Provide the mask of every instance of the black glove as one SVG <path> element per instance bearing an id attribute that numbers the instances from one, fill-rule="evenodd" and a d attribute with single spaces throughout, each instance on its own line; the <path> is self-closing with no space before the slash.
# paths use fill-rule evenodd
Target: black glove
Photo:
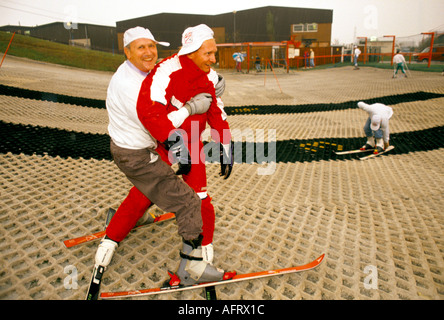
<path id="1" fill-rule="evenodd" d="M 164 143 L 166 150 L 170 152 L 168 153 L 169 160 L 173 163 L 178 163 L 179 167 L 180 168 L 176 171 L 176 175 L 185 175 L 189 173 L 191 169 L 191 158 L 190 153 L 185 143 L 185 141 L 180 131 L 174 131 L 168 138 Z"/>
<path id="2" fill-rule="evenodd" d="M 231 143 L 230 143 L 226 145 L 220 144 L 220 157 L 221 169 L 220 176 L 223 176 L 225 180 L 226 179 L 230 176 L 233 166 L 234 162 L 234 144 L 232 140 Z"/>

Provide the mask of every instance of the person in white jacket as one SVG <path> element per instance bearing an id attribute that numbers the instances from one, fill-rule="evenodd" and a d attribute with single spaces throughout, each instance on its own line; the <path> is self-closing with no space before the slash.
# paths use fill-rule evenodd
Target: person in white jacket
<path id="1" fill-rule="evenodd" d="M 367 112 L 369 116 L 366 121 L 364 127 L 364 131 L 367 138 L 367 142 L 360 150 L 367 150 L 374 149 L 376 154 L 386 149 L 389 145 L 390 136 L 389 121 L 393 114 L 393 109 L 390 107 L 380 103 L 376 103 L 370 105 L 363 102 L 358 102 L 358 107 L 363 110 Z"/>
<path id="2" fill-rule="evenodd" d="M 355 68 L 354 68 L 355 70 L 359 69 L 358 64 L 358 60 L 359 56 L 361 53 L 360 49 L 356 46 L 354 46 L 354 54 L 353 52 L 354 58 L 354 64 Z"/>
<path id="3" fill-rule="evenodd" d="M 396 68 L 393 75 L 393 78 L 396 78 L 398 71 L 400 68 L 405 77 L 407 77 L 407 75 L 405 71 L 404 66 L 406 62 L 404 56 L 401 54 L 399 49 L 398 48 L 397 53 L 393 58 L 393 62 L 396 66 Z"/>

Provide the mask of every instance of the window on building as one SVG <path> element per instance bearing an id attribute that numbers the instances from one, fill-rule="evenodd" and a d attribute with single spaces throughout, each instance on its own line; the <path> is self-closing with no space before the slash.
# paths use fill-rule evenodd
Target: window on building
<path id="1" fill-rule="evenodd" d="M 309 32 L 317 32 L 318 30 L 318 24 L 316 23 L 309 23 L 311 24 L 306 24 L 306 31 Z"/>
<path id="2" fill-rule="evenodd" d="M 293 24 L 292 27 L 293 33 L 302 32 L 304 32 L 305 31 L 304 24 Z"/>
<path id="3" fill-rule="evenodd" d="M 293 24 L 292 27 L 293 33 L 304 32 L 317 32 L 318 30 L 318 24 L 316 23 L 308 23 L 304 24 L 300 23 L 302 24 Z"/>

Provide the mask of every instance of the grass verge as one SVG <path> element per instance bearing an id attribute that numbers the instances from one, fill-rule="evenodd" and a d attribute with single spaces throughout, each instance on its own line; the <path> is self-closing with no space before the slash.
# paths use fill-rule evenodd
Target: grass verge
<path id="1" fill-rule="evenodd" d="M 53 42 L 19 34 L 15 34 L 9 50 L 7 54 L 19 57 L 29 58 L 29 59 L 64 65 L 73 67 L 103 71 L 115 71 L 118 67 L 125 59 L 124 54 L 114 54 L 81 48 Z M 0 32 L 0 52 L 4 53 L 12 36 L 12 33 Z"/>

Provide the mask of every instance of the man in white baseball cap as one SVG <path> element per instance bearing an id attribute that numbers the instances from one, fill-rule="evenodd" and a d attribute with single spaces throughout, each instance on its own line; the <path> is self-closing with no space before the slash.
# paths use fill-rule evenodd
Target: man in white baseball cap
<path id="1" fill-rule="evenodd" d="M 386 149 L 389 145 L 390 134 L 389 125 L 389 121 L 393 113 L 393 109 L 390 107 L 380 103 L 377 103 L 370 105 L 363 102 L 358 102 L 358 107 L 368 113 L 369 117 L 368 117 L 364 126 L 364 131 L 367 138 L 367 142 L 360 150 L 367 150 L 374 149 L 376 154 Z"/>
<path id="2" fill-rule="evenodd" d="M 127 30 L 124 34 L 124 47 L 128 46 L 132 41 L 143 38 L 151 40 L 158 44 L 162 45 L 163 46 L 168 46 L 171 44 L 167 42 L 156 41 L 149 29 L 147 29 L 139 26 Z"/>
<path id="3" fill-rule="evenodd" d="M 158 58 L 157 44 L 168 47 L 169 43 L 156 41 L 152 34 L 147 28 L 135 27 L 126 31 L 124 35 L 124 50 L 127 60 L 121 64 L 109 83 L 106 101 L 106 106 L 109 118 L 108 130 L 111 139 L 110 148 L 115 163 L 133 185 L 128 194 L 115 213 L 106 229 L 106 236 L 102 240 L 97 251 L 95 259 L 96 269 L 100 266 L 106 268 L 110 263 L 119 242 L 123 240 L 136 224 L 143 224 L 146 211 L 151 205 L 153 201 L 162 210 L 175 213 L 179 229 L 179 235 L 188 240 L 197 238 L 202 231 L 201 201 L 192 188 L 176 175 L 169 165 L 161 159 L 155 150 L 157 146 L 157 142 L 143 125 L 139 119 L 137 111 L 137 101 L 142 83 L 154 67 Z M 190 107 L 196 114 L 201 109 L 207 110 L 212 100 L 194 102 L 188 100 Z"/>
<path id="4" fill-rule="evenodd" d="M 148 72 L 153 69 L 157 61 L 158 55 L 156 43 L 163 46 L 167 46 L 171 45 L 167 42 L 162 42 L 156 41 L 150 30 L 140 27 L 135 27 L 127 30 L 124 34 L 124 52 L 128 60 L 137 68 L 143 72 Z"/>

